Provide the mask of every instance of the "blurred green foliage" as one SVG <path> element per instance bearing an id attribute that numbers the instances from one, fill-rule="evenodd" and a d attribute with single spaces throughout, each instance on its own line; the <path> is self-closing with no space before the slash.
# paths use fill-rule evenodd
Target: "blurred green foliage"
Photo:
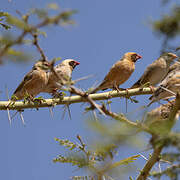
<path id="1" fill-rule="evenodd" d="M 29 54 L 34 54 L 29 52 L 23 51 L 19 51 L 16 46 L 21 46 L 25 47 L 25 46 L 30 44 L 33 46 L 38 44 L 34 44 L 34 34 L 37 34 L 38 36 L 42 35 L 45 37 L 47 36 L 46 32 L 42 31 L 41 30 L 42 27 L 46 27 L 50 25 L 67 25 L 76 23 L 72 20 L 71 16 L 77 12 L 78 11 L 72 10 L 68 10 L 64 11 L 60 9 L 56 3 L 53 3 L 49 4 L 44 8 L 39 9 L 37 8 L 29 10 L 27 14 L 23 14 L 17 10 L 17 17 L 14 15 L 9 14 L 6 12 L 0 12 L 0 27 L 6 31 L 4 34 L 4 30 L 0 35 L 0 63 L 2 63 L 4 59 L 9 59 L 14 61 L 21 62 L 31 59 L 34 57 L 30 57 Z M 42 52 L 40 52 L 39 48 L 37 48 L 39 52 L 39 53 L 42 57 Z M 51 14 L 50 11 L 55 11 Z M 16 34 L 19 33 L 19 35 Z M 35 22 L 37 23 L 32 23 Z"/>
<path id="2" fill-rule="evenodd" d="M 180 33 L 180 4 L 174 4 L 174 6 L 172 7 L 170 7 L 170 12 L 166 14 L 162 15 L 162 17 L 158 20 L 157 20 L 152 23 L 153 29 L 157 34 L 158 36 L 162 36 L 163 37 L 162 48 L 162 52 L 173 51 L 175 51 L 179 45 L 178 43 L 176 46 L 173 42 L 171 43 L 172 40 L 179 37 Z M 163 6 L 167 4 L 168 4 L 169 1 L 165 0 L 162 5 Z M 172 45 L 173 43 L 174 45 Z"/>

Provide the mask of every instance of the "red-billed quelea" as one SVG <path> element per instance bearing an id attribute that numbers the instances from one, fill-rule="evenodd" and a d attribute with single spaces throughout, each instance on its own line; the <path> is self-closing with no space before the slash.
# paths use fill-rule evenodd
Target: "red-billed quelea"
<path id="1" fill-rule="evenodd" d="M 142 58 L 141 56 L 134 52 L 127 52 L 129 53 L 125 53 L 121 60 L 117 61 L 112 67 L 108 73 L 105 77 L 102 83 L 96 88 L 89 93 L 94 93 L 100 90 L 104 90 L 110 88 L 118 90 L 119 86 L 120 85 L 127 81 L 133 72 L 134 72 L 135 68 L 135 63 L 138 59 Z"/>
<path id="2" fill-rule="evenodd" d="M 25 96 L 29 96 L 32 99 L 39 94 L 42 90 L 47 84 L 48 83 L 47 70 L 49 70 L 51 65 L 48 61 L 44 60 L 38 60 L 34 65 L 31 71 L 27 74 L 25 76 L 23 80 L 14 92 L 12 96 L 11 100 L 19 100 L 24 99 Z"/>
<path id="3" fill-rule="evenodd" d="M 72 59 L 65 59 L 59 64 L 54 67 L 56 74 L 53 72 L 52 71 L 48 72 L 48 83 L 46 87 L 44 88 L 42 92 L 50 93 L 51 94 L 55 96 L 57 95 L 57 90 L 61 89 L 62 87 L 63 86 L 69 84 L 71 80 L 72 72 L 76 66 L 80 64 L 80 63 Z"/>
<path id="4" fill-rule="evenodd" d="M 165 53 L 160 56 L 160 57 L 147 67 L 140 79 L 130 88 L 137 88 L 149 82 L 150 84 L 150 86 L 154 86 L 161 82 L 165 77 L 167 74 L 169 70 L 169 68 L 174 59 L 178 57 L 175 54 L 171 53 Z"/>

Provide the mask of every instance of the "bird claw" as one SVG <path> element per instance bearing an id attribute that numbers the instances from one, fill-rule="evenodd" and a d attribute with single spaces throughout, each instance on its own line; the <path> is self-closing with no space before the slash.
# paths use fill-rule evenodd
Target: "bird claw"
<path id="1" fill-rule="evenodd" d="M 114 85 L 112 89 L 117 91 L 118 92 L 119 92 L 121 91 L 126 89 L 120 88 L 116 85 Z"/>
<path id="2" fill-rule="evenodd" d="M 59 92 L 55 91 L 57 92 L 52 93 L 53 98 L 63 98 L 64 96 L 63 92 Z"/>
<path id="3" fill-rule="evenodd" d="M 40 97 L 36 98 L 34 98 L 33 101 L 35 103 L 37 103 L 42 104 L 40 103 L 45 102 L 44 98 Z"/>
<path id="4" fill-rule="evenodd" d="M 129 98 L 129 90 L 127 89 L 125 89 L 127 97 L 128 96 Z"/>
<path id="5" fill-rule="evenodd" d="M 34 99 L 31 95 L 27 94 L 26 94 L 24 98 L 24 101 L 22 102 L 27 103 L 25 102 L 29 103 L 34 102 Z"/>

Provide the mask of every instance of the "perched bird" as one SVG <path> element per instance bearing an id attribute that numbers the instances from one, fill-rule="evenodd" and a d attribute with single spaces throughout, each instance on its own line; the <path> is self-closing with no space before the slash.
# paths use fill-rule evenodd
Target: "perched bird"
<path id="1" fill-rule="evenodd" d="M 168 119 L 171 112 L 175 104 L 175 100 L 173 100 L 165 104 L 164 104 L 158 107 L 147 113 L 146 119 L 144 123 L 151 129 L 151 131 L 159 135 L 160 134 L 167 133 L 168 129 L 169 131 L 170 124 Z M 178 119 L 180 114 L 180 110 L 176 113 L 175 120 L 177 120 Z"/>
<path id="2" fill-rule="evenodd" d="M 34 65 L 31 71 L 27 74 L 25 76 L 23 80 L 14 92 L 12 96 L 11 100 L 20 100 L 24 98 L 26 96 L 30 96 L 28 97 L 33 98 L 38 95 L 47 84 L 48 83 L 48 79 L 46 71 L 49 69 L 50 69 L 51 64 L 48 61 L 44 60 L 38 60 Z"/>
<path id="3" fill-rule="evenodd" d="M 166 99 L 170 98 L 177 95 L 175 94 L 180 91 L 180 71 L 176 71 L 176 73 L 171 77 L 163 80 L 163 81 L 154 93 L 149 99 L 150 100 L 152 100 L 148 106 L 152 104 L 152 103 L 157 101 L 161 99 Z"/>
<path id="4" fill-rule="evenodd" d="M 129 53 L 125 53 L 121 60 L 117 61 L 112 67 L 108 73 L 105 77 L 102 83 L 96 88 L 89 93 L 94 93 L 100 90 L 104 90 L 110 88 L 116 89 L 116 90 L 120 87 L 118 86 L 124 83 L 124 82 L 128 80 L 132 73 L 134 72 L 135 68 L 135 63 L 138 59 L 142 58 L 141 56 L 134 52 L 127 52 Z"/>
<path id="5" fill-rule="evenodd" d="M 180 59 L 178 59 L 175 63 L 171 65 L 169 69 L 168 74 L 173 71 L 175 70 L 177 70 L 175 71 L 180 70 Z"/>
<path id="6" fill-rule="evenodd" d="M 57 90 L 62 88 L 62 86 L 66 85 L 71 82 L 72 71 L 73 71 L 76 66 L 80 64 L 80 63 L 72 59 L 67 59 L 65 60 L 64 60 L 59 64 L 54 67 L 55 73 L 51 71 L 49 72 L 48 73 L 48 82 L 46 86 L 44 88 L 42 92 L 44 92 L 49 93 L 53 95 L 58 95 L 56 94 Z"/>
<path id="7" fill-rule="evenodd" d="M 167 74 L 169 70 L 170 65 L 177 56 L 175 54 L 171 53 L 165 53 L 160 56 L 160 57 L 147 67 L 145 71 L 141 77 L 131 88 L 137 88 L 149 82 L 150 84 L 150 86 L 154 86 L 161 82 Z"/>
<path id="8" fill-rule="evenodd" d="M 175 63 L 171 65 L 168 72 L 166 76 L 160 84 L 160 85 L 163 84 L 169 80 L 167 79 L 169 79 L 175 74 L 179 71 L 180 71 L 180 58 L 179 60 L 175 62 Z"/>

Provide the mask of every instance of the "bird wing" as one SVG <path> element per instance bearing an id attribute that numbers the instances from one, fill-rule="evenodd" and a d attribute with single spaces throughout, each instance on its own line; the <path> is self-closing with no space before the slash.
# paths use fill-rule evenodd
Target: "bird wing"
<path id="1" fill-rule="evenodd" d="M 154 63 L 150 65 L 149 65 L 140 79 L 141 80 L 139 80 L 141 84 L 143 84 L 150 81 L 151 77 L 152 75 L 153 77 L 153 74 L 157 67 L 155 63 Z"/>
<path id="2" fill-rule="evenodd" d="M 160 82 L 158 81 L 161 80 L 160 76 L 164 75 L 164 71 L 162 71 L 162 69 L 166 69 L 166 61 L 165 63 L 164 59 L 160 58 L 156 60 L 153 63 L 148 66 L 141 77 L 132 87 L 133 88 L 138 87 L 148 82 L 154 82 L 153 86 L 154 85 L 156 84 Z"/>
<path id="3" fill-rule="evenodd" d="M 134 68 L 134 63 L 131 62 L 127 60 L 121 60 L 117 62 L 112 66 L 112 67 L 109 72 L 105 77 L 103 81 L 100 85 L 99 87 L 102 89 L 111 88 L 115 85 L 119 86 L 120 85 L 126 81 L 134 70 L 135 66 Z"/>
<path id="4" fill-rule="evenodd" d="M 33 77 L 33 71 L 31 71 L 27 74 L 26 74 L 23 80 L 16 89 L 13 94 L 15 94 L 23 88 L 27 82 L 29 82 Z"/>

